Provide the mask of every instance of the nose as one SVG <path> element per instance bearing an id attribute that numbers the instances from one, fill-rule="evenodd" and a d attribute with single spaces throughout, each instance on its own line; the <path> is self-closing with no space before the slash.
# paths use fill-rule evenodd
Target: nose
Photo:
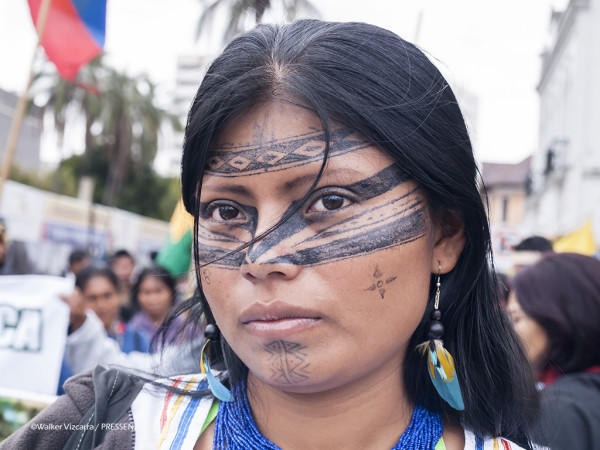
<path id="1" fill-rule="evenodd" d="M 247 280 L 253 283 L 256 283 L 260 281 L 265 281 L 270 279 L 275 280 L 290 280 L 297 277 L 303 267 L 289 263 L 261 263 L 257 261 L 253 262 L 246 261 L 241 267 L 242 276 Z"/>
<path id="2" fill-rule="evenodd" d="M 302 270 L 302 265 L 294 260 L 294 244 L 297 244 L 299 233 L 306 229 L 306 225 L 298 214 L 293 214 L 269 232 L 261 239 L 249 246 L 246 252 L 244 263 L 241 267 L 242 275 L 250 281 L 254 282 L 270 278 L 275 279 L 290 280 L 297 276 Z M 271 220 L 261 221 L 257 221 L 256 235 L 266 232 L 273 224 Z M 274 209 L 262 215 L 266 217 L 278 217 L 278 211 Z M 281 216 L 286 216 L 287 212 Z"/>
<path id="3" fill-rule="evenodd" d="M 244 278 L 254 283 L 271 279 L 274 280 L 290 280 L 298 276 L 302 269 L 302 265 L 293 262 L 291 254 L 287 250 L 285 245 L 281 242 L 269 248 L 268 251 L 264 251 L 264 240 L 256 243 L 249 247 L 246 253 L 245 260 L 240 269 Z"/>

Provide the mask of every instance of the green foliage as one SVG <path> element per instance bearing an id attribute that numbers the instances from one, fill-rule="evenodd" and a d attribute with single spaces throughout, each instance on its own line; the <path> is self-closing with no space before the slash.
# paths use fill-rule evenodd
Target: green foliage
<path id="1" fill-rule="evenodd" d="M 51 190 L 52 182 L 52 175 L 45 173 L 35 173 L 22 170 L 19 166 L 13 165 L 10 171 L 10 179 L 20 183 L 44 190 Z"/>
<path id="2" fill-rule="evenodd" d="M 93 202 L 117 207 L 147 216 L 168 220 L 180 194 L 177 180 L 163 179 L 153 171 L 152 165 L 157 152 L 159 131 L 164 123 L 178 130 L 182 129 L 177 117 L 155 104 L 156 86 L 145 76 L 131 77 L 105 65 L 99 57 L 83 68 L 78 75 L 76 82 L 69 82 L 59 77 L 54 70 L 37 74 L 35 84 L 37 91 L 47 92 L 47 100 L 43 107 L 52 114 L 61 145 L 66 123 L 74 116 L 85 118 L 85 153 L 62 161 L 52 181 L 34 184 L 37 180 L 27 179 L 26 183 L 69 195 L 76 195 L 80 176 L 90 176 L 94 182 Z"/>
<path id="3" fill-rule="evenodd" d="M 321 15 L 312 0 L 210 0 L 199 19 L 196 28 L 196 39 L 199 39 L 202 33 L 206 31 L 214 20 L 219 10 L 225 10 L 227 15 L 227 23 L 225 32 L 223 36 L 223 43 L 229 42 L 234 37 L 242 33 L 257 24 L 262 23 L 264 14 L 269 10 L 279 7 L 284 12 L 286 22 L 292 22 L 302 12 L 305 17 L 313 17 L 317 18 Z"/>
<path id="4" fill-rule="evenodd" d="M 178 178 L 163 178 L 159 176 L 152 170 L 144 169 L 134 175 L 123 191 L 123 192 L 116 205 L 125 209 L 125 205 L 129 205 L 129 210 L 145 216 L 168 221 L 172 215 L 174 207 L 177 203 L 181 194 L 179 180 Z"/>

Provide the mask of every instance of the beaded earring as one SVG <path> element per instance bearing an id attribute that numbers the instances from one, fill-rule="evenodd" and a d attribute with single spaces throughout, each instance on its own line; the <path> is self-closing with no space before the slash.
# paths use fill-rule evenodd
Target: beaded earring
<path id="1" fill-rule="evenodd" d="M 210 390 L 213 393 L 214 397 L 224 402 L 230 402 L 234 400 L 233 396 L 230 390 L 217 379 L 212 373 L 208 361 L 206 349 L 211 340 L 218 341 L 219 337 L 219 331 L 216 325 L 212 324 L 207 324 L 204 334 L 206 339 L 201 352 L 201 373 L 206 376 Z"/>
<path id="2" fill-rule="evenodd" d="M 439 395 L 452 407 L 457 410 L 464 410 L 464 404 L 458 380 L 455 369 L 453 357 L 443 346 L 442 337 L 444 333 L 444 327 L 441 321 L 441 313 L 439 309 L 440 291 L 440 280 L 441 264 L 438 263 L 438 273 L 436 281 L 436 290 L 433 310 L 426 328 L 428 341 L 421 343 L 417 347 L 423 356 L 428 351 L 428 364 L 430 377 Z"/>

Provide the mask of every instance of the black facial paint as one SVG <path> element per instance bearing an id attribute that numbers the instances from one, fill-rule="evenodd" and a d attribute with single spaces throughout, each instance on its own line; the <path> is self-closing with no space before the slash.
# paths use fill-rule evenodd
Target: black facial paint
<path id="1" fill-rule="evenodd" d="M 391 283 L 398 278 L 394 276 L 392 277 L 384 277 L 384 273 L 383 273 L 376 264 L 375 269 L 373 276 L 374 279 L 373 282 L 369 287 L 364 290 L 367 291 L 373 291 L 378 290 L 382 300 L 384 298 L 386 289 L 386 285 Z"/>
<path id="2" fill-rule="evenodd" d="M 408 243 L 423 236 L 425 232 L 424 204 L 412 196 L 416 189 L 400 197 L 367 209 L 357 214 L 316 230 L 315 234 L 294 243 L 294 251 L 287 254 L 264 260 L 263 264 L 281 263 L 308 266 L 322 264 Z M 258 215 L 256 208 L 238 203 L 237 205 L 246 217 L 245 223 L 222 226 L 231 228 L 231 232 L 211 230 L 202 225 L 198 229 L 200 245 L 199 250 L 202 261 L 215 261 L 216 265 L 228 268 L 240 267 L 244 262 L 254 262 L 278 245 L 317 223 L 314 215 L 306 216 L 301 209 L 259 242 L 248 247 L 247 253 L 242 250 L 236 251 L 236 246 L 240 246 L 255 237 Z M 407 180 L 393 164 L 370 177 L 344 187 L 356 195 L 360 201 L 368 200 L 388 192 Z M 208 204 L 201 204 L 200 216 L 204 219 L 208 219 L 210 212 Z M 297 208 L 297 203 L 292 203 L 285 214 Z M 242 240 L 239 235 L 240 230 L 245 232 Z M 224 248 L 222 244 L 232 244 Z"/>
<path id="3" fill-rule="evenodd" d="M 322 160 L 326 142 L 324 132 L 320 130 L 285 139 L 280 139 L 249 145 L 222 145 L 214 150 L 207 163 L 206 173 L 212 176 L 225 177 L 235 177 L 241 175 L 248 175 L 279 171 L 302 166 Z M 349 129 L 340 129 L 331 132 L 330 149 L 329 156 L 337 156 L 367 148 L 372 145 L 363 139 L 352 137 L 353 131 Z"/>
<path id="4" fill-rule="evenodd" d="M 390 165 L 372 176 L 353 184 L 346 186 L 346 189 L 356 194 L 360 200 L 366 201 L 383 194 L 391 190 L 406 180 L 394 165 Z M 264 254 L 284 240 L 307 228 L 313 222 L 297 212 L 291 217 L 280 227 L 276 229 L 268 235 L 256 245 L 249 248 L 248 253 L 248 259 L 252 262 L 256 261 L 260 256 Z M 310 252 L 304 252 L 305 256 L 299 259 L 297 254 L 295 256 L 289 255 L 289 263 L 307 265 L 322 263 L 328 257 L 323 254 L 324 258 L 309 258 Z M 297 203 L 293 202 L 284 214 L 284 216 L 297 207 Z M 317 232 L 318 238 L 322 237 L 321 232 L 325 233 L 328 230 L 324 229 Z M 312 251 L 312 256 L 316 256 L 316 252 Z M 353 220 L 357 218 L 355 217 L 347 220 Z"/>
<path id="5" fill-rule="evenodd" d="M 309 366 L 305 359 L 307 355 L 304 351 L 307 347 L 297 343 L 281 340 L 277 340 L 264 345 L 264 349 L 269 353 L 269 365 L 272 371 L 272 380 L 281 384 L 293 384 L 305 380 L 309 378 L 309 371 L 307 370 Z"/>

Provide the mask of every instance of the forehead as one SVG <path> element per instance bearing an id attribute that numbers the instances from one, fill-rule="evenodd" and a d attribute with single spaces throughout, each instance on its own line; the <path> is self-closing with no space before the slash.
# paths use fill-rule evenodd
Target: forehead
<path id="1" fill-rule="evenodd" d="M 92 291 L 105 290 L 115 290 L 116 288 L 108 278 L 102 275 L 95 275 L 90 278 L 83 287 L 86 292 Z"/>
<path id="2" fill-rule="evenodd" d="M 302 106 L 283 100 L 276 100 L 255 108 L 229 122 L 219 134 L 213 142 L 206 169 L 208 174 L 213 174 L 222 177 L 236 177 L 242 175 L 250 175 L 281 171 L 321 162 L 326 145 L 325 133 L 317 115 Z M 335 157 L 365 149 L 371 146 L 367 141 L 340 124 L 334 122 L 331 127 L 329 156 Z"/>

